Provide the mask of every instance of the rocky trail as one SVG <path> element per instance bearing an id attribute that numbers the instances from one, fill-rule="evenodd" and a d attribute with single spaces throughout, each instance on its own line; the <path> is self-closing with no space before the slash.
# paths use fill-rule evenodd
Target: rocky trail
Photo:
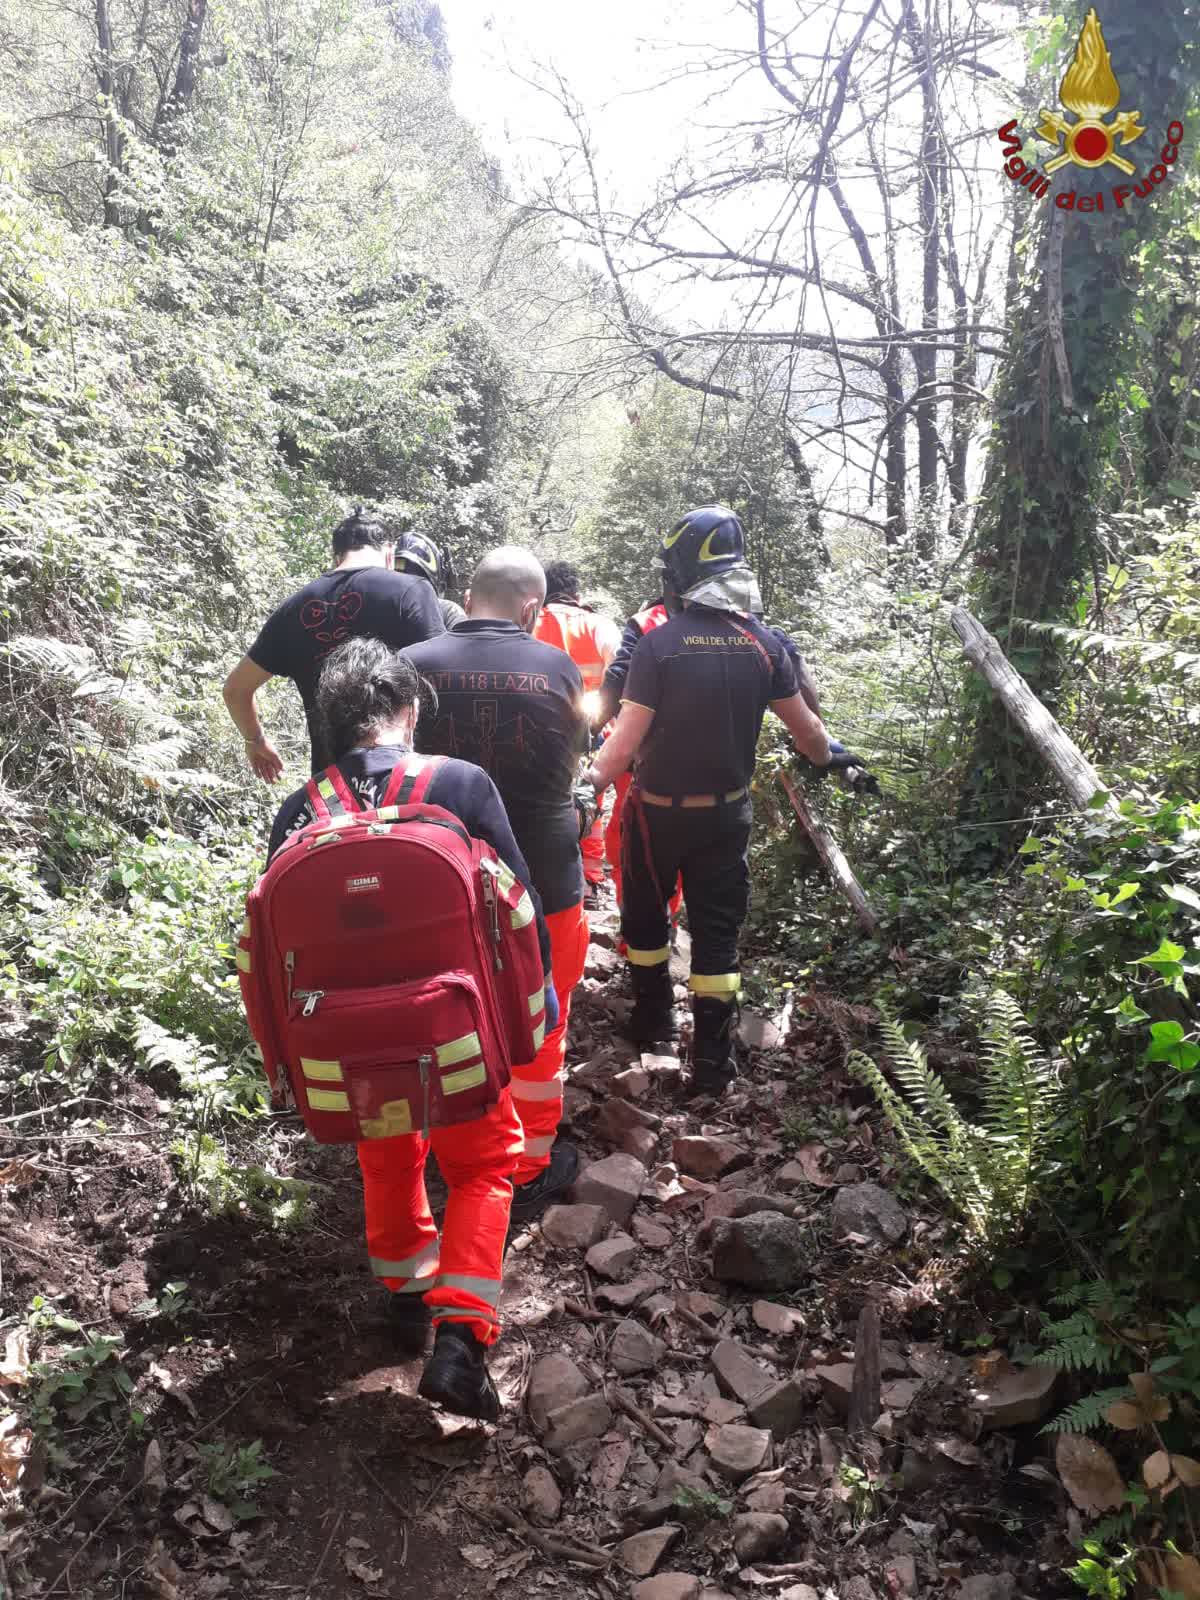
<path id="1" fill-rule="evenodd" d="M 675 1055 L 638 1055 L 613 1032 L 625 1007 L 612 908 L 595 915 L 588 969 L 573 1018 L 565 1124 L 589 1160 L 571 1199 L 513 1238 L 506 1265 L 505 1336 L 492 1362 L 507 1412 L 495 1429 L 441 1416 L 415 1395 L 419 1363 L 396 1364 L 362 1260 L 360 1201 L 352 1150 L 312 1146 L 294 1120 L 280 1120 L 252 1159 L 312 1184 L 310 1218 L 299 1230 L 273 1229 L 246 1212 L 214 1217 L 185 1204 L 166 1153 L 165 1106 L 142 1081 L 103 1131 L 93 1125 L 2 1141 L 0 1262 L 6 1318 L 39 1301 L 43 1346 L 112 1338 L 106 1359 L 86 1362 L 81 1390 L 51 1394 L 10 1332 L 2 1379 L 25 1421 L 41 1395 L 41 1443 L 12 1421 L 0 1437 L 7 1506 L 1 1539 L 3 1594 L 266 1600 L 452 1600 L 561 1593 L 652 1600 L 897 1600 L 916 1595 L 982 1600 L 1066 1594 L 1068 1508 L 1039 1428 L 1053 1403 L 1054 1374 L 951 1352 L 942 1340 L 988 1326 L 984 1314 L 961 1306 L 939 1253 L 942 1219 L 901 1198 L 869 1099 L 843 1072 L 846 1034 L 867 1021 L 836 1001 L 811 998 L 788 1018 L 743 1017 L 743 1075 L 719 1105 L 683 1102 Z"/>

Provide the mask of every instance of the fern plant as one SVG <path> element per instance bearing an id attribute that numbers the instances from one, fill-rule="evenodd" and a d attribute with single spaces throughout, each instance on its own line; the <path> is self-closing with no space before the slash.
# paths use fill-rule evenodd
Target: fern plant
<path id="1" fill-rule="evenodd" d="M 899 1090 L 872 1059 L 857 1051 L 850 1058 L 850 1069 L 875 1092 L 906 1154 L 940 1189 L 963 1220 L 969 1237 L 980 1247 L 994 1248 L 1020 1233 L 1047 1167 L 1047 1156 L 1059 1098 L 1055 1077 L 1034 1046 L 1019 1008 L 1002 990 L 986 996 L 981 1057 L 979 1121 L 972 1120 L 959 1108 L 918 1042 L 908 1039 L 895 1018 L 880 1007 L 886 1058 Z"/>

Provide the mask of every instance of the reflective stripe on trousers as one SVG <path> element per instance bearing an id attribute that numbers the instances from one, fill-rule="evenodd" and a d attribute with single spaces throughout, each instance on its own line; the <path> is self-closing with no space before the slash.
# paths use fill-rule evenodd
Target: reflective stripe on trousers
<path id="1" fill-rule="evenodd" d="M 513 1102 L 524 1129 L 525 1147 L 514 1174 L 514 1183 L 519 1185 L 535 1178 L 547 1165 L 562 1112 L 563 1070 L 572 991 L 582 978 L 587 954 L 589 929 L 582 902 L 545 917 L 550 938 L 553 978 L 560 1005 L 559 1025 L 547 1034 L 533 1061 L 513 1068 L 511 1087 Z"/>
<path id="2" fill-rule="evenodd" d="M 428 1141 L 416 1133 L 362 1142 L 357 1147 L 363 1183 L 368 1248 L 373 1272 L 394 1293 L 422 1293 L 437 1322 L 448 1320 L 466 1323 L 484 1345 L 498 1338 L 503 1253 L 512 1199 L 511 1175 L 522 1150 L 521 1124 L 507 1089 L 496 1106 L 476 1120 L 432 1129 Z M 449 1190 L 440 1243 L 429 1207 L 424 1180 L 424 1164 L 432 1147 Z"/>

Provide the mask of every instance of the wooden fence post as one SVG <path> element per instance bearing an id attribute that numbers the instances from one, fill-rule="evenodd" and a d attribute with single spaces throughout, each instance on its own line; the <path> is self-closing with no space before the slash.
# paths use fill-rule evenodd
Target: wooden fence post
<path id="1" fill-rule="evenodd" d="M 969 611 L 959 605 L 951 610 L 951 623 L 962 643 L 965 655 L 990 684 L 1029 743 L 1059 778 L 1076 809 L 1088 810 L 1096 793 L 1106 793 L 1105 809 L 1117 810 L 1117 804 L 1095 769 L 1049 711 L 1034 694 L 1022 676 L 1006 658 L 998 642 Z"/>
<path id="2" fill-rule="evenodd" d="M 780 769 L 779 775 L 793 808 L 835 884 L 851 904 L 863 929 L 874 937 L 878 932 L 878 921 L 865 893 L 850 867 L 846 858 L 823 819 L 807 799 L 796 787 L 786 770 Z"/>

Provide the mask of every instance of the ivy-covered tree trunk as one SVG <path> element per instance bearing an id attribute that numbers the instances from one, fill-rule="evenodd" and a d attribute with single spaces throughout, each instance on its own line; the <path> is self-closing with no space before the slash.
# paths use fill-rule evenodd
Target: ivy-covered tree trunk
<path id="1" fill-rule="evenodd" d="M 1033 265 L 1015 309 L 1008 356 L 996 390 L 996 421 L 978 523 L 977 562 L 982 615 L 1040 696 L 1052 705 L 1059 697 L 1059 663 L 1053 640 L 1024 628 L 1022 623 L 1065 620 L 1077 589 L 1103 564 L 1094 542 L 1098 519 L 1108 508 L 1114 491 L 1126 385 L 1137 366 L 1135 310 L 1147 289 L 1137 263 L 1142 246 L 1168 229 L 1178 198 L 1178 169 L 1191 159 L 1186 136 L 1177 163 L 1155 187 L 1145 182 L 1159 162 L 1171 123 L 1183 123 L 1200 87 L 1200 15 L 1174 0 L 1112 0 L 1100 21 L 1120 90 L 1120 111 L 1138 110 L 1147 132 L 1134 143 L 1116 148 L 1138 168 L 1129 178 L 1111 164 L 1089 171 L 1068 163 L 1053 175 L 1051 195 L 1039 201 L 1018 187 L 1012 200 L 1029 212 L 1016 234 Z M 1045 772 L 999 706 L 986 697 L 979 707 L 976 746 L 963 805 L 977 815 L 1018 816 L 1045 785 Z M 1032 137 L 1042 109 L 1058 112 L 1057 87 L 1072 57 L 1088 6 L 1075 0 L 1050 100 L 1017 114 L 1026 159 L 1035 159 Z M 1078 209 L 1079 197 L 1104 196 L 1104 211 Z M 1127 191 L 1123 206 L 1115 202 L 1118 183 Z M 1075 207 L 1061 204 L 1073 190 Z"/>

